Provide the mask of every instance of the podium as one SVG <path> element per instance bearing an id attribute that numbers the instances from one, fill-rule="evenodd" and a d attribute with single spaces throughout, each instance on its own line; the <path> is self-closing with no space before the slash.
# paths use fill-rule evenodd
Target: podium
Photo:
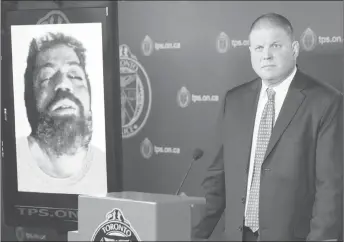
<path id="1" fill-rule="evenodd" d="M 191 228 L 200 218 L 200 212 L 205 203 L 205 198 L 181 196 L 176 195 L 147 193 L 127 191 L 121 192 L 109 193 L 105 195 L 94 196 L 80 195 L 78 199 L 78 231 L 72 231 L 68 232 L 68 241 L 148 241 L 191 241 Z"/>

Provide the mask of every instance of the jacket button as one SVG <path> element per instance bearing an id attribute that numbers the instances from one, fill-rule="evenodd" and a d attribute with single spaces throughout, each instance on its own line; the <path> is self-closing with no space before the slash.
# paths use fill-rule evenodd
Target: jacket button
<path id="1" fill-rule="evenodd" d="M 244 205 L 246 201 L 246 200 L 245 196 L 244 198 L 243 196 L 241 200 Z"/>
<path id="2" fill-rule="evenodd" d="M 238 229 L 239 231 L 243 231 L 243 227 L 241 226 L 239 226 Z"/>

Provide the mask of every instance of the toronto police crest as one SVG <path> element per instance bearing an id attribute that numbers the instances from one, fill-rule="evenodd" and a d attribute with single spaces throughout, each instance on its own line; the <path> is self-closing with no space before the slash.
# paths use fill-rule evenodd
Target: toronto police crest
<path id="1" fill-rule="evenodd" d="M 315 47 L 317 43 L 317 37 L 313 30 L 311 28 L 307 28 L 302 34 L 300 38 L 301 42 L 301 46 L 302 46 L 304 50 L 308 51 L 312 51 Z"/>
<path id="2" fill-rule="evenodd" d="M 190 93 L 187 88 L 183 86 L 178 92 L 177 95 L 177 101 L 180 107 L 184 108 L 188 106 L 191 100 Z"/>
<path id="3" fill-rule="evenodd" d="M 16 237 L 18 241 L 25 241 L 25 231 L 23 227 L 16 227 L 15 231 Z"/>
<path id="4" fill-rule="evenodd" d="M 141 143 L 140 147 L 140 151 L 142 155 L 145 159 L 149 159 L 152 156 L 153 152 L 153 146 L 151 142 L 148 138 L 145 138 Z"/>
<path id="5" fill-rule="evenodd" d="M 216 47 L 218 52 L 221 53 L 226 53 L 228 50 L 230 46 L 229 45 L 229 39 L 228 35 L 224 32 L 221 32 L 218 36 L 216 42 Z"/>
<path id="6" fill-rule="evenodd" d="M 140 241 L 140 239 L 133 227 L 131 225 L 129 221 L 125 219 L 121 210 L 116 208 L 111 211 L 112 212 L 107 213 L 105 221 L 99 225 L 92 237 L 91 241 Z"/>
<path id="7" fill-rule="evenodd" d="M 153 41 L 147 34 L 141 44 L 141 49 L 144 55 L 147 56 L 151 55 L 154 49 L 153 46 Z"/>
<path id="8" fill-rule="evenodd" d="M 44 16 L 40 19 L 38 20 L 37 24 L 63 24 L 70 23 L 69 19 L 67 17 L 62 11 L 58 10 L 53 10 L 49 12 Z"/>
<path id="9" fill-rule="evenodd" d="M 138 61 L 135 55 L 133 55 L 127 45 L 120 45 L 119 49 L 120 59 L 120 75 L 121 97 L 121 107 L 122 129 L 122 138 L 128 138 L 134 136 L 140 131 L 145 124 L 149 115 L 150 111 L 152 98 L 150 80 L 144 68 Z"/>

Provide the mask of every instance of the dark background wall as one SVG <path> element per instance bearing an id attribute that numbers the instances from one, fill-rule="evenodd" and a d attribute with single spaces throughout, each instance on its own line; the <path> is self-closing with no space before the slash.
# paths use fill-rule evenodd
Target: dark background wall
<path id="1" fill-rule="evenodd" d="M 171 194 L 175 192 L 192 159 L 193 149 L 198 148 L 204 149 L 204 155 L 193 167 L 182 191 L 192 196 L 203 196 L 201 185 L 207 166 L 211 163 L 215 151 L 213 147 L 214 139 L 215 121 L 220 105 L 220 101 L 227 90 L 255 78 L 255 74 L 251 67 L 248 47 L 239 43 L 246 44 L 249 27 L 255 18 L 266 12 L 275 12 L 285 15 L 293 24 L 296 35 L 302 44 L 298 63 L 300 68 L 309 74 L 342 90 L 342 77 L 343 60 L 342 53 L 343 43 L 338 41 L 343 38 L 343 13 L 342 2 L 318 1 L 301 2 L 297 1 L 286 2 L 278 1 L 259 2 L 201 1 L 178 2 L 120 1 L 119 6 L 119 44 L 128 46 L 137 59 L 131 62 L 138 66 L 136 81 L 137 85 L 123 87 L 123 103 L 128 116 L 123 126 L 124 190 Z M 51 9 L 61 7 L 52 2 L 23 1 L 18 4 L 17 9 Z M 89 7 L 102 6 L 102 2 L 83 2 L 63 1 L 63 7 Z M 3 227 L 2 240 L 14 239 L 13 229 Z M 136 114 L 130 109 L 140 104 L 139 97 L 143 106 L 142 113 Z M 129 128 L 139 129 L 138 133 L 127 138 Z M 318 42 L 321 37 L 329 38 L 332 43 Z M 222 220 L 214 233 L 219 233 L 223 225 Z M 152 52 L 144 54 L 143 49 L 147 51 L 153 48 Z M 192 101 L 200 97 L 206 101 Z M 307 28 L 312 29 L 303 37 Z M 151 105 L 149 105 L 149 94 L 151 94 Z M 225 38 L 219 38 L 222 31 Z M 147 121 L 143 120 L 147 113 Z M 127 125 L 130 120 L 133 124 Z"/>

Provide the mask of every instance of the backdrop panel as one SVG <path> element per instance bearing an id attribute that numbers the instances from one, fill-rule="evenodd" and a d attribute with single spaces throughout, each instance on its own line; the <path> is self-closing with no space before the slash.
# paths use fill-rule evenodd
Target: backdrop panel
<path id="1" fill-rule="evenodd" d="M 204 149 L 204 155 L 193 167 L 182 190 L 189 195 L 203 196 L 201 185 L 207 167 L 213 159 L 215 122 L 220 106 L 220 101 L 227 90 L 256 78 L 251 66 L 248 45 L 248 33 L 251 23 L 260 15 L 269 12 L 277 12 L 287 17 L 294 26 L 296 36 L 300 42 L 301 48 L 298 64 L 301 69 L 312 76 L 337 88 L 342 91 L 342 69 L 343 65 L 342 52 L 343 21 L 342 2 L 299 1 L 287 2 L 282 1 L 256 2 L 211 1 L 161 2 L 119 2 L 119 37 L 120 49 L 127 51 L 121 56 L 122 60 L 130 59 L 138 66 L 134 68 L 131 86 L 125 80 L 126 73 L 121 72 L 123 152 L 124 158 L 124 190 L 131 190 L 160 193 L 175 193 L 192 159 L 192 153 L 195 148 Z"/>

